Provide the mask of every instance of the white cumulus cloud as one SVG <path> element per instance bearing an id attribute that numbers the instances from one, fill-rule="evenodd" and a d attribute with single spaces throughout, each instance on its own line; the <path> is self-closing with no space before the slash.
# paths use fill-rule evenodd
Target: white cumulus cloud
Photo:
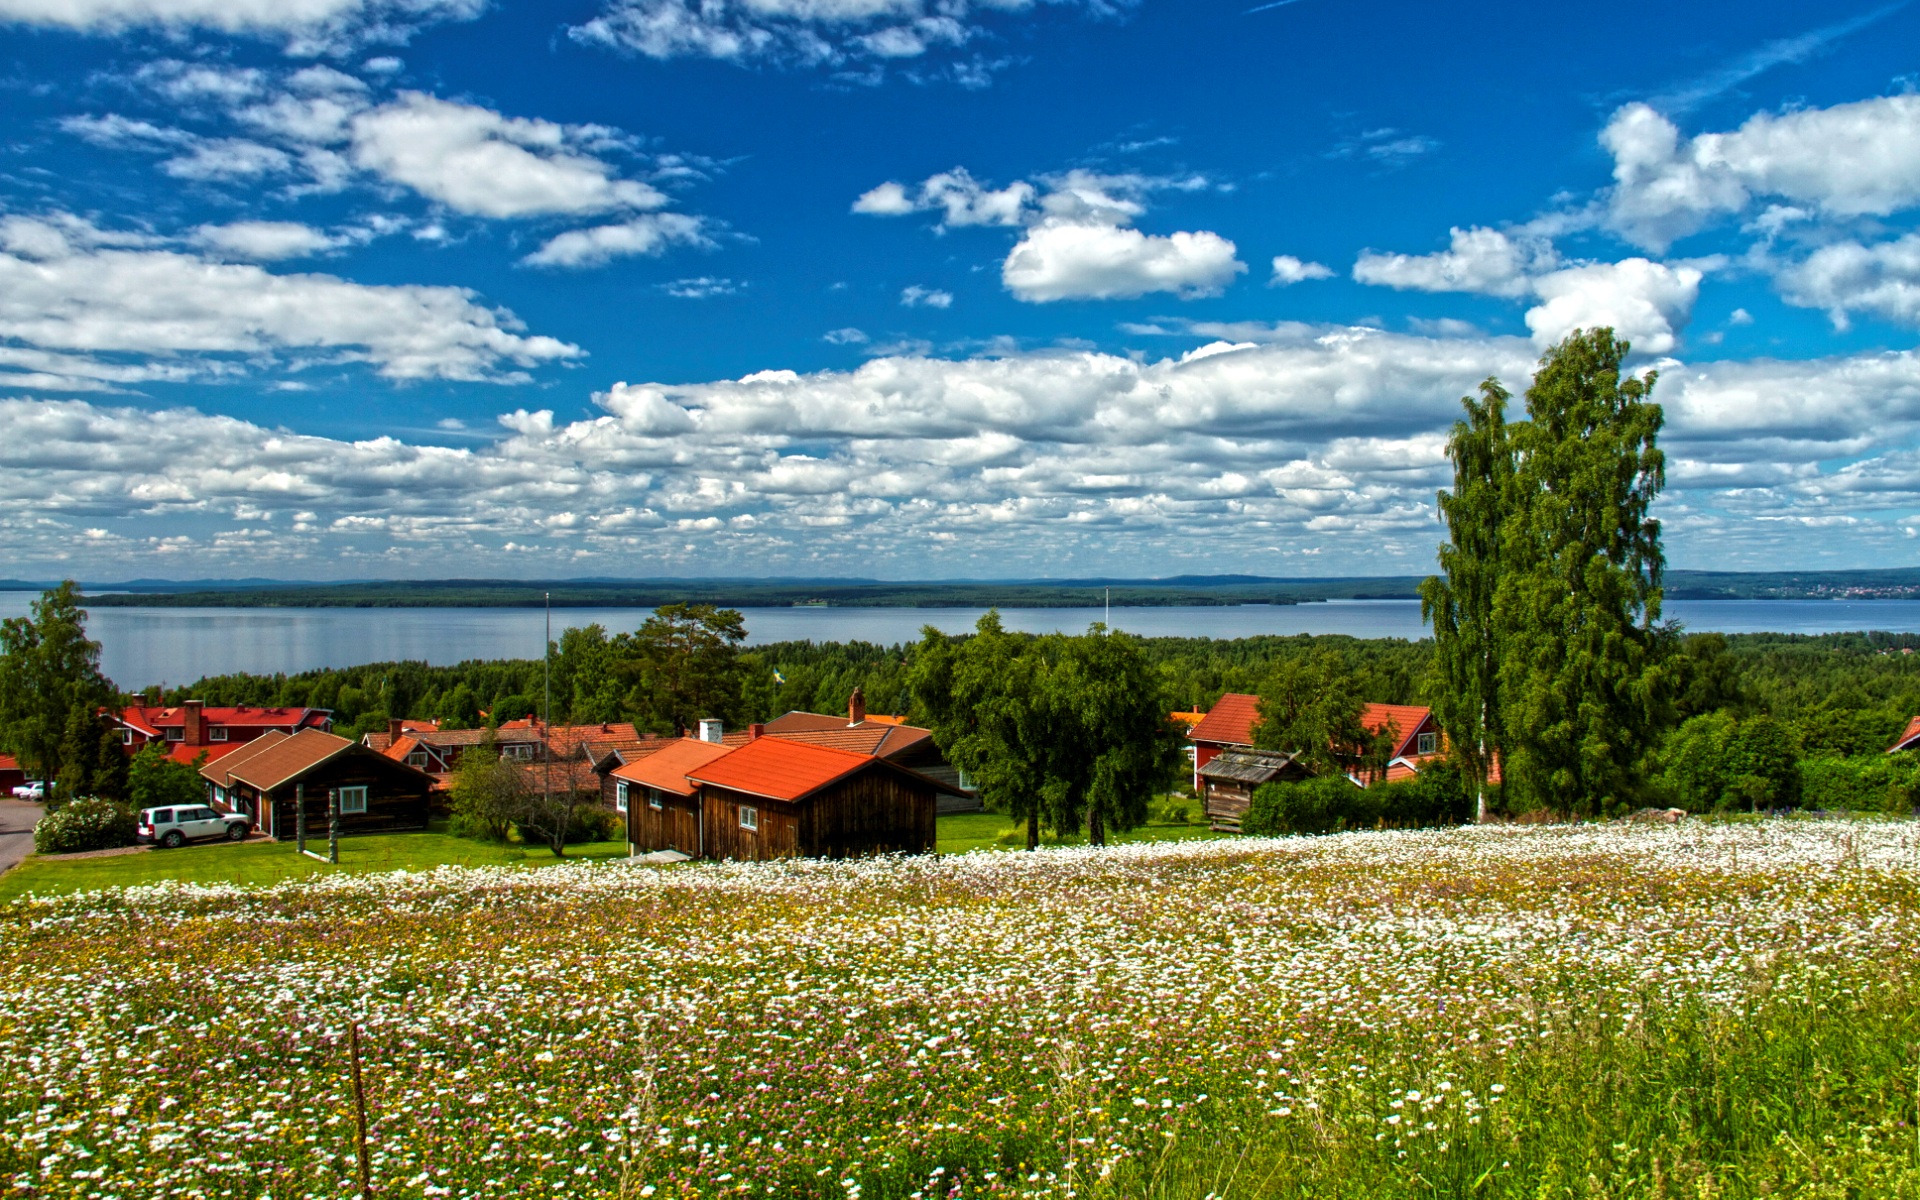
<path id="1" fill-rule="evenodd" d="M 324 232 L 299 222 L 249 220 L 216 225 L 203 225 L 192 231 L 191 238 L 196 244 L 224 255 L 256 261 L 270 261 L 311 256 L 337 247 L 341 242 Z"/>
<path id="2" fill-rule="evenodd" d="M 244 358 L 295 351 L 328 353 L 340 361 L 362 361 L 392 379 L 502 380 L 522 378 L 511 366 L 527 367 L 580 356 L 579 348 L 552 338 L 527 334 L 511 313 L 483 306 L 469 290 L 449 287 L 362 285 L 324 274 L 276 275 L 250 263 L 224 263 L 177 251 L 116 246 L 114 237 L 78 220 L 13 218 L 0 222 L 0 339 L 14 345 L 81 356 L 73 364 L 75 377 L 99 379 L 101 371 L 128 371 L 125 362 L 98 356 L 136 356 L 140 378 L 167 378 L 187 372 L 238 371 Z"/>
<path id="3" fill-rule="evenodd" d="M 1270 282 L 1272 286 L 1289 286 L 1303 281 L 1331 278 L 1333 273 L 1329 267 L 1317 262 L 1304 261 L 1292 255 L 1279 255 L 1272 259 L 1272 274 Z"/>
<path id="4" fill-rule="evenodd" d="M 1573 267 L 1546 274 L 1532 284 L 1542 303 L 1526 312 L 1525 319 L 1537 342 L 1544 345 L 1559 341 L 1575 329 L 1610 325 L 1618 336 L 1631 342 L 1639 354 L 1668 355 L 1678 346 L 1679 334 L 1689 320 L 1703 274 L 1690 266 L 1672 267 L 1640 258 L 1631 258 L 1619 262 Z"/>
<path id="5" fill-rule="evenodd" d="M 1002 282 L 1016 298 L 1037 303 L 1069 299 L 1112 299 L 1137 297 L 1154 292 L 1172 292 L 1186 299 L 1217 294 L 1247 268 L 1236 257 L 1236 244 L 1210 231 L 1177 232 L 1167 236 L 1150 235 L 1129 227 L 1049 221 L 1033 227 L 1008 255 L 1002 266 Z"/>
<path id="6" fill-rule="evenodd" d="M 493 110 L 406 91 L 393 103 L 359 115 L 352 122 L 354 163 L 467 214 L 498 218 L 554 214 L 583 215 L 619 209 L 649 209 L 661 206 L 666 198 L 645 183 L 616 178 L 609 163 L 575 149 L 575 138 L 565 127 L 544 120 L 507 117 Z"/>
<path id="7" fill-rule="evenodd" d="M 1644 103 L 1628 104 L 1614 113 L 1600 139 L 1615 160 L 1609 218 L 1612 227 L 1637 244 L 1659 250 L 1720 216 L 1739 212 L 1757 197 L 1776 197 L 1834 216 L 1886 215 L 1920 204 L 1920 95 L 1904 94 L 1782 114 L 1758 113 L 1733 131 L 1703 133 L 1687 139 L 1668 118 Z"/>
<path id="8" fill-rule="evenodd" d="M 243 35 L 285 37 L 294 53 L 308 54 L 367 41 L 402 39 L 416 27 L 437 21 L 472 19 L 485 8 L 485 0 L 0 0 L 0 21 L 97 33 L 114 33 L 134 27 L 183 32 L 201 30 Z"/>
<path id="9" fill-rule="evenodd" d="M 555 236 L 522 260 L 527 266 L 576 267 L 597 266 L 615 258 L 642 255 L 658 255 L 673 245 L 705 246 L 713 244 L 704 232 L 704 223 L 700 218 L 679 213 L 650 213 L 619 223 L 568 231 Z"/>
<path id="10" fill-rule="evenodd" d="M 1521 297 L 1531 292 L 1533 276 L 1558 264 L 1558 257 L 1546 240 L 1482 227 L 1454 228 L 1450 232 L 1449 250 L 1423 255 L 1362 251 L 1351 273 L 1356 282 L 1405 290 L 1475 293 L 1508 297 Z"/>
<path id="11" fill-rule="evenodd" d="M 1896 240 L 1870 245 L 1849 241 L 1824 246 L 1777 276 L 1784 298 L 1796 305 L 1826 310 L 1836 325 L 1845 328 L 1853 311 L 1870 312 L 1905 325 L 1920 326 L 1920 235 L 1909 234 Z"/>

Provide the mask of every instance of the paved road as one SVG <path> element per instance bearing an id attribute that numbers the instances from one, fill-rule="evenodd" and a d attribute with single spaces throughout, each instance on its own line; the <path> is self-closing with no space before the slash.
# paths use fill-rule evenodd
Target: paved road
<path id="1" fill-rule="evenodd" d="M 32 829 L 42 815 L 42 806 L 9 798 L 0 799 L 0 874 L 4 872 L 22 860 L 32 849 Z"/>

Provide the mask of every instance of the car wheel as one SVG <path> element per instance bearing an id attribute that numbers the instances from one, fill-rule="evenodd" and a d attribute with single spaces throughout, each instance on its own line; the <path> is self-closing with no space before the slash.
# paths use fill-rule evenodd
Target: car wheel
<path id="1" fill-rule="evenodd" d="M 235 842 L 243 841 L 248 836 L 248 827 L 244 824 L 236 822 L 228 824 L 226 836 L 228 840 Z"/>
<path id="2" fill-rule="evenodd" d="M 177 848 L 184 844 L 186 837 L 178 830 L 171 830 L 160 839 L 160 845 L 165 848 Z"/>

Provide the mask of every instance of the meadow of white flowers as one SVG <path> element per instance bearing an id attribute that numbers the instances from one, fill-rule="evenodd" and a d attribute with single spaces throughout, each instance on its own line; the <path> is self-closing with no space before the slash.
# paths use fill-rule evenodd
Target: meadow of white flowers
<path id="1" fill-rule="evenodd" d="M 1512 1108 L 1515 1063 L 1576 1028 L 1626 1036 L 1663 1010 L 1733 1014 L 1787 994 L 1808 1007 L 1900 996 L 1920 950 L 1920 829 L 1910 822 L 1799 822 L 1490 828 L 860 861 L 654 867 L 620 864 L 343 877 L 257 889 L 162 885 L 0 906 L 0 1192 L 101 1198 L 338 1196 L 354 1194 L 354 1108 L 343 1041 L 352 1023 L 363 1037 L 372 1173 L 378 1196 L 900 1196 L 1158 1194 L 1164 1168 L 1284 1144 L 1370 1157 L 1368 1170 L 1502 1183 L 1526 1138 L 1500 1122 Z"/>

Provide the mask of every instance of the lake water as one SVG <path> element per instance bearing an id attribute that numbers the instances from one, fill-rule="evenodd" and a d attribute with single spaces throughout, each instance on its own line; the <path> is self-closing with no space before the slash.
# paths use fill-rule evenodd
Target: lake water
<path id="1" fill-rule="evenodd" d="M 400 659 L 450 664 L 469 659 L 532 658 L 541 654 L 543 615 L 538 609 L 470 608 L 99 608 L 90 612 L 89 631 L 103 646 L 103 668 L 123 688 L 185 683 L 209 674 L 289 672 Z M 1360 637 L 1425 637 L 1416 600 L 1331 602 L 1284 606 L 1115 608 L 1113 626 L 1143 636 L 1234 638 L 1264 634 L 1345 634 Z M 1693 631 L 1819 633 L 1869 630 L 1920 633 L 1920 601 L 1718 600 L 1669 602 L 1665 612 Z M 971 629 L 984 610 L 975 608 L 744 608 L 750 644 L 794 640 L 896 642 L 916 640 L 925 624 L 953 633 Z M 1080 632 L 1106 615 L 1098 608 L 1003 609 L 1006 627 L 1025 632 Z M 649 613 L 629 608 L 567 608 L 553 610 L 554 630 L 597 623 L 615 632 L 635 630 Z M 0 617 L 24 615 L 36 593 L 0 592 Z"/>

